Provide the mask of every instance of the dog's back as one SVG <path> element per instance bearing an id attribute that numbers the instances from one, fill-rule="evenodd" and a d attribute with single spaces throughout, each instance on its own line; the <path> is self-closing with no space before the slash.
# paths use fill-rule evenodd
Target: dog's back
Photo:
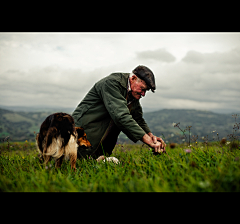
<path id="1" fill-rule="evenodd" d="M 71 135 L 75 136 L 76 134 L 74 121 L 72 117 L 68 114 L 64 113 L 55 113 L 50 115 L 45 119 L 40 128 L 40 131 L 37 137 L 39 143 L 38 145 L 41 152 L 43 152 L 45 144 L 48 148 L 51 143 L 51 138 L 49 137 L 55 138 L 59 137 L 60 134 L 63 139 L 63 147 L 67 144 L 69 140 Z M 46 142 L 47 138 L 49 140 Z"/>
<path id="2" fill-rule="evenodd" d="M 55 113 L 48 116 L 41 125 L 39 134 L 37 134 L 36 138 L 36 142 L 39 150 L 42 154 L 46 164 L 50 159 L 52 157 L 56 159 L 56 166 L 61 165 L 63 157 L 63 153 L 65 159 L 70 158 L 71 162 L 71 166 L 75 167 L 76 160 L 77 156 L 77 137 L 78 135 L 75 126 L 73 118 L 69 114 L 63 113 Z"/>

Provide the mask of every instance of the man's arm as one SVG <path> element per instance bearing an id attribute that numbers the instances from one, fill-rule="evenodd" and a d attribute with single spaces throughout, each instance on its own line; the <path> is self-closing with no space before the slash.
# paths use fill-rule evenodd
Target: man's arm
<path id="1" fill-rule="evenodd" d="M 106 80 L 105 82 L 101 84 L 101 88 L 98 88 L 98 93 L 101 98 L 102 99 L 107 110 L 109 114 L 113 120 L 120 130 L 124 132 L 132 141 L 136 142 L 142 138 L 145 133 L 145 132 L 139 125 L 132 117 L 130 114 L 125 97 L 122 94 L 122 88 L 120 84 L 116 81 L 112 80 Z"/>
<path id="2" fill-rule="evenodd" d="M 156 149 L 155 151 L 156 153 L 158 149 L 158 145 L 157 142 L 160 142 L 161 144 L 160 148 L 161 150 L 159 151 L 165 151 L 166 144 L 165 143 L 160 137 L 157 137 L 152 134 L 147 124 L 143 118 L 143 115 L 142 108 L 139 102 L 138 101 L 138 105 L 135 111 L 132 113 L 133 117 L 137 122 L 143 129 L 147 134 L 141 139 L 142 141 L 155 149 Z"/>

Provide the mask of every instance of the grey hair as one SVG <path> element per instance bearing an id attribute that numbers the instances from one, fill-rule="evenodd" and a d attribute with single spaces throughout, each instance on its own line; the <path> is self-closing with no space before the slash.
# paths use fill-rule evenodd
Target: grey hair
<path id="1" fill-rule="evenodd" d="M 134 75 L 135 75 L 135 74 L 131 72 L 129 75 L 129 79 L 130 78 Z M 137 78 L 137 80 L 138 82 L 142 80 L 140 78 L 136 76 Z"/>
<path id="2" fill-rule="evenodd" d="M 133 76 L 135 74 L 131 72 L 129 75 L 129 78 Z"/>

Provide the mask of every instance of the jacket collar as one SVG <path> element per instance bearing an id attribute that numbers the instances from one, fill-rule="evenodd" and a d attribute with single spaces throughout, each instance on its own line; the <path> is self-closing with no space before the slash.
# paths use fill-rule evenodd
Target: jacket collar
<path id="1" fill-rule="evenodd" d="M 127 89 L 128 81 L 130 73 L 122 73 L 121 79 L 119 81 L 122 86 L 126 89 Z"/>
<path id="2" fill-rule="evenodd" d="M 130 73 L 123 73 L 122 80 L 120 80 L 124 82 L 122 83 L 120 82 L 123 87 L 126 88 L 127 92 L 127 105 L 131 104 L 135 99 L 132 95 L 131 92 L 131 90 L 129 78 Z"/>

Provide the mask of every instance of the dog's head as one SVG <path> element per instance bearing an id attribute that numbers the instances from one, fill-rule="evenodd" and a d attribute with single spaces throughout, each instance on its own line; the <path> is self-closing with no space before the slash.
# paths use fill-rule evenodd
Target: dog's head
<path id="1" fill-rule="evenodd" d="M 66 129 L 70 129 L 75 127 L 73 118 L 72 117 L 72 116 L 66 113 L 59 112 L 61 113 L 56 113 L 52 115 L 53 117 L 51 119 L 51 123 L 52 125 L 57 127 L 60 128 Z"/>
<path id="2" fill-rule="evenodd" d="M 59 121 L 65 121 L 65 120 L 72 124 L 74 124 L 74 121 L 72 116 L 66 113 L 59 112 L 61 113 L 57 113 L 53 114 L 55 119 Z"/>
<path id="3" fill-rule="evenodd" d="M 82 127 L 75 127 L 76 130 L 78 134 L 78 140 L 77 142 L 79 146 L 84 146 L 88 148 L 91 147 L 91 143 L 87 140 L 87 136 Z"/>

